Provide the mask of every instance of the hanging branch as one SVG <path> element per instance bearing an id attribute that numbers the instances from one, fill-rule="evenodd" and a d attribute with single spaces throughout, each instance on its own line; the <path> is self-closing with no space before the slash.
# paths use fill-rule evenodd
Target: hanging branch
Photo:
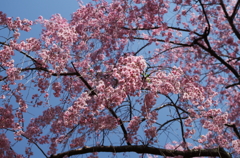
<path id="1" fill-rule="evenodd" d="M 118 120 L 121 128 L 124 134 L 124 137 L 126 141 L 127 145 L 131 145 L 132 144 L 128 141 L 127 130 L 126 130 L 122 120 L 121 120 L 111 108 L 108 108 L 108 109 L 113 116 Z"/>
<path id="2" fill-rule="evenodd" d="M 46 154 L 40 146 L 34 141 L 30 138 L 29 139 L 26 135 L 22 134 L 20 135 L 22 136 L 28 140 L 36 146 L 42 153 L 46 158 L 48 158 L 47 154 Z M 15 133 L 17 131 L 10 129 L 5 129 L 7 130 Z"/>
<path id="3" fill-rule="evenodd" d="M 179 118 L 180 122 L 181 131 L 182 137 L 184 144 L 186 147 L 189 152 L 189 148 L 186 141 L 184 134 L 184 126 L 181 115 L 180 114 L 179 110 L 176 105 L 177 104 L 173 102 L 173 101 L 168 95 L 164 95 L 171 101 L 172 106 L 173 104 L 175 108 Z M 177 99 L 176 103 L 177 101 L 178 101 Z"/>

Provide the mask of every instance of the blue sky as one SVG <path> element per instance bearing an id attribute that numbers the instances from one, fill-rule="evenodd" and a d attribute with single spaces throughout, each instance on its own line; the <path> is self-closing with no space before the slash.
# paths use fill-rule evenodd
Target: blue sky
<path id="1" fill-rule="evenodd" d="M 30 20 L 34 20 L 38 18 L 39 15 L 41 15 L 45 18 L 49 18 L 52 14 L 60 13 L 63 17 L 70 19 L 70 14 L 74 12 L 78 7 L 78 2 L 75 0 L 8 0 L 6 1 L 2 1 L 0 6 L 0 10 L 4 12 L 9 16 L 14 17 L 26 18 Z"/>

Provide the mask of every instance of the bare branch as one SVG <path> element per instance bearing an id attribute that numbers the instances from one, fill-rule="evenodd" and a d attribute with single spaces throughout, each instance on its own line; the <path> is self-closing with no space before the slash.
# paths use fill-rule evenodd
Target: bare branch
<path id="1" fill-rule="evenodd" d="M 240 7 L 240 1 L 238 0 L 233 10 L 233 12 L 231 16 L 232 19 L 234 19 Z"/>
<path id="2" fill-rule="evenodd" d="M 134 28 L 122 27 L 123 29 L 130 30 L 152 30 L 161 28 L 164 26 L 155 26 L 157 27 L 145 28 Z M 171 29 L 179 31 L 188 32 L 192 32 L 191 30 L 185 29 L 179 27 L 175 27 L 167 26 L 168 29 Z M 201 35 L 199 33 L 195 32 L 193 32 L 194 34 L 199 35 Z"/>
<path id="3" fill-rule="evenodd" d="M 42 153 L 46 158 L 48 158 L 48 157 L 43 150 L 37 143 L 33 141 L 25 135 L 23 134 L 20 135 L 27 139 L 37 147 Z M 17 132 L 15 130 L 7 129 L 6 130 L 13 132 Z"/>
<path id="4" fill-rule="evenodd" d="M 234 133 L 235 133 L 239 140 L 240 138 L 240 134 L 235 124 L 225 124 L 225 126 L 233 128 Z"/>
<path id="5" fill-rule="evenodd" d="M 192 157 L 209 156 L 213 157 L 215 156 L 223 158 L 231 158 L 231 155 L 224 150 L 223 148 L 203 149 L 195 149 L 187 151 L 170 150 L 159 148 L 151 147 L 143 145 L 136 145 L 132 146 L 103 146 L 85 147 L 73 150 L 71 150 L 61 153 L 55 155 L 51 155 L 50 158 L 62 158 L 65 156 L 67 156 L 80 155 L 95 152 L 110 152 L 114 153 L 127 152 L 134 152 L 140 154 L 151 154 L 165 156 L 171 156 L 171 157 L 179 155 L 181 156 L 188 157 Z"/>
<path id="6" fill-rule="evenodd" d="M 211 28 L 210 22 L 209 22 L 206 11 L 205 10 L 204 5 L 203 5 L 201 0 L 199 0 L 199 2 L 202 8 L 203 13 L 207 22 L 208 28 L 204 30 L 207 31 L 205 36 L 208 36 Z"/>
<path id="7" fill-rule="evenodd" d="M 164 42 L 173 44 L 178 45 L 184 47 L 191 47 L 192 45 L 181 43 L 177 43 L 172 41 L 166 42 L 165 40 L 159 39 L 152 39 L 153 41 Z M 140 37 L 133 37 L 133 39 L 142 40 L 149 40 L 151 39 L 147 39 Z"/>
<path id="8" fill-rule="evenodd" d="M 210 55 L 217 59 L 219 61 L 229 69 L 235 76 L 238 80 L 240 80 L 240 76 L 236 70 L 223 59 L 219 56 L 218 56 L 214 50 L 213 51 L 211 47 L 207 48 L 203 45 L 198 42 L 196 42 L 197 45 L 201 47 L 201 48 L 209 53 L 210 53 Z M 205 41 L 206 43 L 207 38 Z"/>
<path id="9" fill-rule="evenodd" d="M 127 132 L 124 125 L 122 121 L 111 108 L 108 108 L 108 109 L 113 116 L 119 121 L 121 129 L 122 129 L 124 136 L 125 139 L 128 145 L 132 145 L 131 144 L 128 140 Z"/>
<path id="10" fill-rule="evenodd" d="M 71 63 L 77 74 L 77 75 L 87 87 L 90 91 L 90 95 L 89 93 L 90 96 L 94 95 L 98 95 L 97 94 L 93 89 L 88 83 L 80 74 L 75 67 L 72 61 Z"/>
<path id="11" fill-rule="evenodd" d="M 240 82 L 236 83 L 229 85 L 225 87 L 227 89 L 231 87 L 233 87 L 239 85 L 240 85 Z"/>
<path id="12" fill-rule="evenodd" d="M 234 32 L 238 39 L 240 40 L 240 34 L 238 30 L 235 26 L 233 22 L 233 21 L 238 9 L 239 9 L 240 4 L 239 0 L 238 1 L 235 7 L 232 15 L 230 17 L 229 14 L 227 12 L 226 8 L 223 2 L 223 0 L 220 0 L 220 4 L 224 12 L 225 16 L 231 27 L 233 32 Z"/>
<path id="13" fill-rule="evenodd" d="M 143 49 L 149 45 L 151 44 L 149 43 L 148 43 L 142 47 L 135 53 L 134 52 L 134 56 L 135 56 Z"/>
<path id="14" fill-rule="evenodd" d="M 176 105 L 171 98 L 167 95 L 164 95 L 171 101 L 172 105 L 174 105 L 175 108 L 179 118 L 180 122 L 181 131 L 182 137 L 184 144 L 184 146 L 185 144 L 188 151 L 189 149 L 186 142 L 184 134 L 184 127 L 183 123 L 179 110 Z"/>

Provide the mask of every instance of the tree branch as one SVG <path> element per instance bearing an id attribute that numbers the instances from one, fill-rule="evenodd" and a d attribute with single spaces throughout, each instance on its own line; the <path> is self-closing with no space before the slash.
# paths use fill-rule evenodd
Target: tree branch
<path id="1" fill-rule="evenodd" d="M 31 56 L 24 52 L 19 50 L 16 51 L 18 51 L 22 54 L 29 58 L 34 62 L 38 64 L 39 64 L 38 61 Z M 10 45 L 3 42 L 0 42 L 0 44 L 10 47 L 12 47 Z"/>
<path id="2" fill-rule="evenodd" d="M 240 81 L 240 76 L 236 70 L 229 64 L 223 59 L 219 56 L 218 56 L 214 50 L 213 51 L 211 47 L 207 48 L 203 45 L 198 42 L 195 42 L 195 44 L 197 44 L 199 46 L 204 50 L 209 53 L 210 53 L 210 55 L 217 59 L 219 61 L 224 65 L 234 74 L 236 78 Z"/>
<path id="3" fill-rule="evenodd" d="M 88 83 L 80 74 L 75 67 L 72 61 L 71 63 L 77 74 L 77 75 L 87 87 L 90 91 L 90 95 L 89 93 L 90 96 L 97 95 L 95 91 L 93 89 Z"/>
<path id="4" fill-rule="evenodd" d="M 176 43 L 172 41 L 166 42 L 165 40 L 159 39 L 152 39 L 153 41 L 164 42 L 173 44 L 185 47 L 191 47 L 192 45 L 181 43 Z M 148 40 L 150 39 L 146 39 L 141 37 L 133 37 L 133 39 L 142 40 Z"/>
<path id="5" fill-rule="evenodd" d="M 161 28 L 164 26 L 154 26 L 156 27 L 144 28 L 134 28 L 122 27 L 122 29 L 131 30 L 152 30 Z M 167 29 L 171 29 L 179 31 L 188 32 L 192 32 L 191 30 L 179 28 L 180 27 L 175 27 L 167 26 Z M 193 32 L 194 34 L 199 35 L 201 35 L 199 33 L 195 32 Z"/>
<path id="6" fill-rule="evenodd" d="M 225 87 L 227 89 L 231 87 L 233 87 L 239 85 L 240 85 L 240 81 L 237 83 L 236 83 L 229 85 Z"/>
<path id="7" fill-rule="evenodd" d="M 188 157 L 192 157 L 209 156 L 213 157 L 215 156 L 223 158 L 231 158 L 231 155 L 224 150 L 223 148 L 203 149 L 195 149 L 187 151 L 170 150 L 166 149 L 151 147 L 143 145 L 136 145 L 132 146 L 103 146 L 85 147 L 73 150 L 71 150 L 61 153 L 55 155 L 51 155 L 50 158 L 64 158 L 62 157 L 67 156 L 69 157 L 75 155 L 80 155 L 95 152 L 110 152 L 114 153 L 127 152 L 134 152 L 140 154 L 149 154 L 165 156 L 171 156 L 171 157 L 180 155 L 181 156 Z"/>
<path id="8" fill-rule="evenodd" d="M 172 121 L 177 121 L 181 119 L 184 120 L 182 119 L 187 119 L 189 117 L 180 117 L 182 118 L 177 118 L 171 119 L 167 121 L 162 124 L 161 125 L 157 130 L 158 131 L 160 131 L 163 127 L 169 123 L 174 122 Z"/>
<path id="9" fill-rule="evenodd" d="M 149 43 L 148 43 L 142 47 L 135 53 L 134 52 L 134 56 L 135 56 L 143 49 L 147 46 L 151 44 Z"/>
<path id="10" fill-rule="evenodd" d="M 31 142 L 29 143 L 33 143 L 42 153 L 46 158 L 48 158 L 47 154 L 45 154 L 45 153 L 41 147 L 35 142 L 26 136 L 27 135 L 21 134 L 21 136 L 22 136 L 28 140 Z M 9 129 L 5 129 L 12 132 L 17 132 L 15 130 Z"/>
<path id="11" fill-rule="evenodd" d="M 201 0 L 199 0 L 199 2 L 202 8 L 203 13 L 207 22 L 208 26 L 208 28 L 204 30 L 207 31 L 206 35 L 205 36 L 207 37 L 209 35 L 211 27 L 210 23 L 208 19 L 207 14 L 205 10 L 204 5 L 203 5 Z M 205 32 L 204 33 L 205 35 Z"/>
<path id="12" fill-rule="evenodd" d="M 111 108 L 108 108 L 108 109 L 113 116 L 118 120 L 121 128 L 124 134 L 124 137 L 128 145 L 131 145 L 130 141 L 129 143 L 128 140 L 127 132 L 124 125 L 122 121 Z"/>
<path id="13" fill-rule="evenodd" d="M 230 18 L 229 14 L 227 12 L 226 8 L 223 2 L 223 0 L 220 0 L 220 4 L 222 8 L 226 18 L 230 25 L 232 29 L 232 30 L 240 41 L 240 34 L 238 30 L 235 26 L 233 22 L 235 16 L 237 12 L 237 11 L 239 8 L 240 3 L 239 0 L 238 1 Z"/>
<path id="14" fill-rule="evenodd" d="M 51 73 L 51 75 L 54 76 L 76 76 L 74 75 L 78 76 L 78 73 L 76 72 L 64 72 L 62 73 Z M 48 72 L 50 73 L 50 71 L 46 68 L 36 67 L 32 68 L 29 67 L 21 69 L 21 71 L 36 70 L 38 70 Z"/>
<path id="15" fill-rule="evenodd" d="M 235 124 L 225 124 L 225 126 L 233 128 L 234 133 L 235 133 L 239 140 L 240 140 L 240 134 Z"/>
<path id="16" fill-rule="evenodd" d="M 234 19 L 239 9 L 240 5 L 240 1 L 238 0 L 233 10 L 231 17 L 231 19 Z"/>
<path id="17" fill-rule="evenodd" d="M 181 131 L 182 137 L 184 144 L 185 147 L 186 145 L 186 149 L 189 150 L 187 143 L 184 136 L 184 127 L 182 119 L 179 111 L 176 105 L 177 104 L 173 102 L 173 101 L 168 95 L 164 95 L 171 101 L 172 105 L 174 105 L 175 108 L 179 118 L 180 122 Z M 177 99 L 176 103 L 177 101 L 178 101 Z"/>

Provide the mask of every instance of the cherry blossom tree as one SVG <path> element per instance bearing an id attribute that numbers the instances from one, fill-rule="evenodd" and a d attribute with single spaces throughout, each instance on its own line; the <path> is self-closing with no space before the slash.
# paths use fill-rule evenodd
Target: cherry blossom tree
<path id="1" fill-rule="evenodd" d="M 33 146 L 42 153 L 41 157 L 51 158 L 70 157 L 74 155 L 86 155 L 90 158 L 96 158 L 100 152 L 109 152 L 115 154 L 134 152 L 143 157 L 156 157 L 160 156 L 180 158 L 201 157 L 219 157 L 223 158 L 240 157 L 240 90 L 240 55 L 239 51 L 240 39 L 240 0 L 114 0 L 110 2 L 102 0 L 96 0 L 86 5 L 79 3 L 79 9 L 73 13 L 70 21 L 57 14 L 53 15 L 50 19 L 45 19 L 41 16 L 34 21 L 18 18 L 12 18 L 0 11 L 0 21 L 1 29 L 9 33 L 0 39 L 0 76 L 1 90 L 0 98 L 1 102 L 0 111 L 0 157 L 29 157 L 34 156 Z M 30 31 L 33 25 L 41 25 L 42 29 L 39 38 L 30 37 L 21 41 L 21 33 Z M 25 148 L 25 153 L 19 153 L 14 145 L 22 143 Z"/>

